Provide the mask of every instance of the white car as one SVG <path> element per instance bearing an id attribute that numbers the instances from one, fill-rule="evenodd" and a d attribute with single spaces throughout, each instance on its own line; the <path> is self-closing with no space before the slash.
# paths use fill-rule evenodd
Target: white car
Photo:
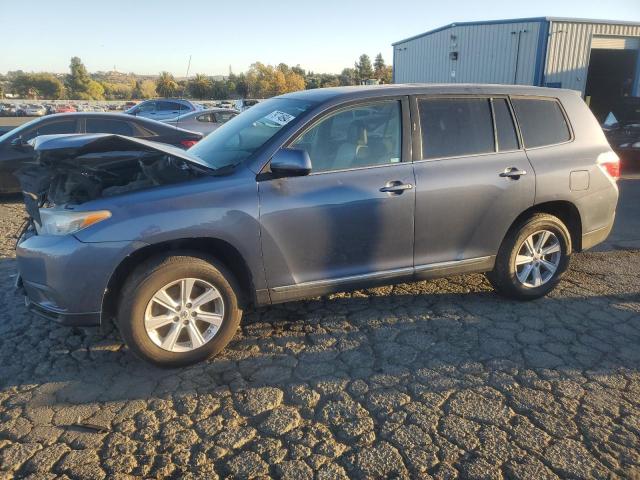
<path id="1" fill-rule="evenodd" d="M 25 106 L 24 111 L 26 116 L 34 117 L 38 117 L 46 115 L 47 111 L 45 107 L 41 105 L 37 105 L 32 104 Z"/>
<path id="2" fill-rule="evenodd" d="M 187 130 L 201 133 L 206 136 L 207 135 L 225 123 L 239 114 L 239 112 L 235 110 L 220 108 L 216 108 L 206 110 L 191 112 L 172 118 L 164 120 L 162 122 Z"/>

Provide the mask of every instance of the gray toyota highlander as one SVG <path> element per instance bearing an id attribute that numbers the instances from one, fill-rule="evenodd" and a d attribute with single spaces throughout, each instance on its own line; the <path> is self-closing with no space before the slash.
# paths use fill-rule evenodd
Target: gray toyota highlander
<path id="1" fill-rule="evenodd" d="M 392 85 L 320 89 L 293 93 L 264 101 L 233 119 L 187 151 L 129 137 L 102 134 L 41 136 L 32 141 L 34 161 L 19 172 L 29 220 L 17 243 L 18 283 L 32 312 L 67 325 L 94 325 L 114 319 L 129 348 L 142 358 L 161 366 L 181 366 L 206 359 L 223 349 L 238 329 L 243 309 L 370 286 L 484 271 L 497 292 L 512 299 L 531 300 L 546 295 L 558 284 L 572 253 L 590 248 L 605 239 L 612 228 L 618 195 L 619 162 L 594 117 L 577 93 L 566 90 L 516 86 L 462 85 Z"/>

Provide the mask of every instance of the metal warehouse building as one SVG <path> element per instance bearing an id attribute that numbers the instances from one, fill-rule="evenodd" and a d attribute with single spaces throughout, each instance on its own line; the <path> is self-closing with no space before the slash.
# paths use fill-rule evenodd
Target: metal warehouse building
<path id="1" fill-rule="evenodd" d="M 612 102 L 622 96 L 640 96 L 640 23 L 613 21 L 545 17 L 492 21 L 455 23 L 394 43 L 394 83 L 480 83 L 523 84 L 573 89 L 579 91 L 589 102 L 596 113 L 600 113 Z"/>

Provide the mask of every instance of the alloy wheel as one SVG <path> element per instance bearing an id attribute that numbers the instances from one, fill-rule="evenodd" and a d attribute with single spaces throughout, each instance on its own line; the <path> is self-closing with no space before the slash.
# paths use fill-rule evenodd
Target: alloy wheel
<path id="1" fill-rule="evenodd" d="M 148 303 L 145 311 L 144 320 L 145 331 L 154 344 L 163 349 L 173 352 L 187 352 L 201 347 L 212 340 L 221 327 L 224 316 L 224 301 L 218 289 L 209 282 L 194 278 L 184 278 L 170 283 L 158 290 L 152 297 Z"/>
<path id="2" fill-rule="evenodd" d="M 526 287 L 533 288 L 543 285 L 549 281 L 554 275 L 558 268 L 561 258 L 561 245 L 557 236 L 552 232 L 548 230 L 542 230 L 529 235 L 522 244 L 518 250 L 515 262 L 515 273 L 520 283 Z"/>

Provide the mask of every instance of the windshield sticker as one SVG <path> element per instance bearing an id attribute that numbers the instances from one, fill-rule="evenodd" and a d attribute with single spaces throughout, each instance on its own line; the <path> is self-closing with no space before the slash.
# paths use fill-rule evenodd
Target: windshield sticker
<path id="1" fill-rule="evenodd" d="M 285 125 L 295 118 L 294 116 L 287 113 L 281 111 L 275 110 L 263 118 L 267 120 L 277 124 L 281 126 Z"/>

